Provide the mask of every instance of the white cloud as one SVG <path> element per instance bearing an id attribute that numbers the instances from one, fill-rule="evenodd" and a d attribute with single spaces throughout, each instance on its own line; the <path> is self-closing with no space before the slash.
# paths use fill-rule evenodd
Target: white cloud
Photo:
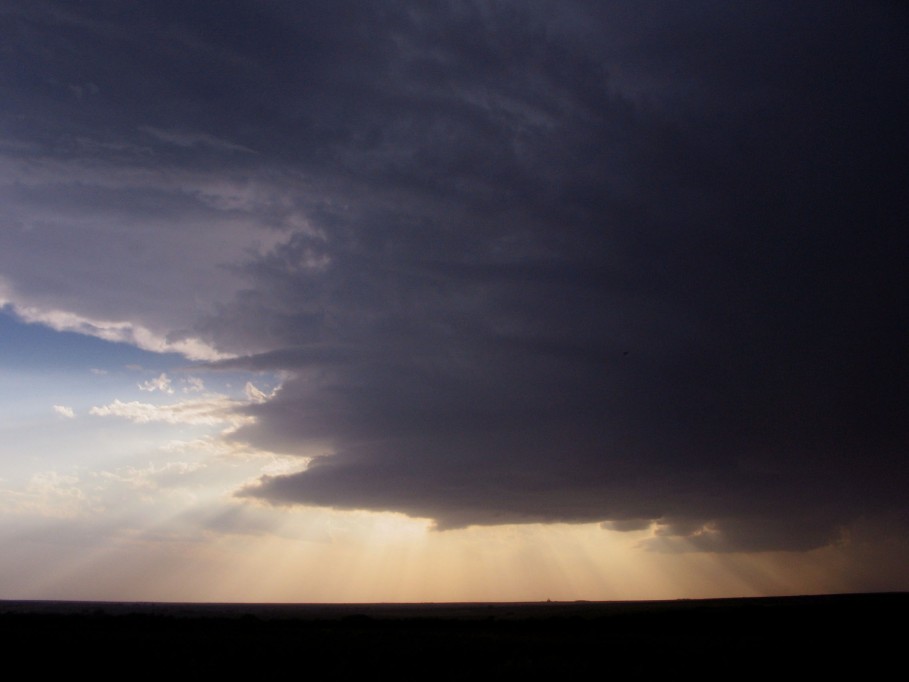
<path id="1" fill-rule="evenodd" d="M 244 389 L 245 395 L 250 402 L 259 403 L 263 403 L 268 400 L 269 396 L 255 386 L 255 385 L 250 382 L 246 382 Z"/>
<path id="2" fill-rule="evenodd" d="M 154 490 L 164 487 L 178 487 L 189 475 L 207 468 L 207 464 L 200 462 L 171 461 L 158 464 L 150 463 L 144 467 L 123 467 L 113 471 L 103 471 L 98 474 L 101 479 L 110 482 L 125 484 L 134 489 Z"/>
<path id="3" fill-rule="evenodd" d="M 75 418 L 75 413 L 72 407 L 60 405 L 53 405 L 53 409 L 57 414 L 70 419 Z"/>
<path id="4" fill-rule="evenodd" d="M 200 453 L 211 456 L 220 457 L 228 457 L 252 452 L 248 446 L 242 443 L 209 436 L 188 440 L 174 439 L 160 446 L 160 451 L 171 453 Z"/>
<path id="5" fill-rule="evenodd" d="M 8 307 L 25 322 L 42 324 L 58 331 L 72 332 L 90 336 L 113 342 L 129 343 L 143 350 L 160 353 L 179 353 L 191 360 L 209 361 L 229 358 L 234 356 L 220 352 L 208 344 L 196 338 L 188 338 L 172 341 L 140 325 L 125 321 L 116 321 L 93 319 L 75 313 L 59 310 L 45 310 L 35 306 L 21 305 L 12 301 L 0 285 L 0 307 Z"/>
<path id="6" fill-rule="evenodd" d="M 34 474 L 23 489 L 0 489 L 0 512 L 20 515 L 23 514 L 54 518 L 72 518 L 100 508 L 97 500 L 91 499 L 80 486 L 79 476 L 62 474 L 55 471 L 45 471 Z"/>
<path id="7" fill-rule="evenodd" d="M 157 390 L 164 393 L 173 394 L 174 390 L 171 386 L 171 381 L 166 373 L 161 373 L 157 378 L 144 382 L 138 384 L 138 388 L 142 391 L 153 392 Z"/>
<path id="8" fill-rule="evenodd" d="M 185 385 L 182 389 L 184 393 L 199 392 L 204 391 L 205 388 L 203 380 L 200 378 L 191 376 L 184 380 Z"/>
<path id="9" fill-rule="evenodd" d="M 118 400 L 103 406 L 95 406 L 90 409 L 90 414 L 103 417 L 110 416 L 121 417 L 140 424 L 159 422 L 174 424 L 201 425 L 225 425 L 229 430 L 254 421 L 249 415 L 239 414 L 235 409 L 245 404 L 222 395 L 211 395 L 202 398 L 183 401 L 165 405 L 157 405 L 135 401 L 125 402 Z"/>

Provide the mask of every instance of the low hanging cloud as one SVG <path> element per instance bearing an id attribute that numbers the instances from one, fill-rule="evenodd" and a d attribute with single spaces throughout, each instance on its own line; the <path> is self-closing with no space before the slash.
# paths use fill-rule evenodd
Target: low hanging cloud
<path id="1" fill-rule="evenodd" d="M 320 439 L 332 442 L 333 452 L 293 475 L 265 477 L 245 493 L 271 501 L 398 511 L 435 520 L 439 528 L 495 523 L 612 521 L 615 529 L 655 528 L 654 549 L 724 550 L 803 549 L 835 542 L 852 520 L 902 506 L 906 467 L 892 465 L 905 440 L 905 332 L 897 331 L 899 252 L 899 201 L 886 177 L 899 166 L 880 131 L 906 139 L 895 118 L 902 101 L 894 61 L 881 68 L 876 56 L 883 25 L 871 22 L 862 38 L 849 39 L 849 65 L 814 62 L 813 54 L 838 54 L 849 23 L 813 28 L 808 40 L 768 9 L 759 35 L 751 35 L 750 12 L 723 11 L 713 34 L 687 11 L 666 7 L 665 17 L 630 27 L 640 44 L 603 41 L 564 18 L 566 31 L 579 31 L 574 49 L 552 27 L 546 39 L 530 39 L 539 25 L 466 12 L 453 32 L 434 36 L 431 51 L 421 23 L 404 31 L 411 52 L 385 52 L 386 96 L 395 106 L 361 111 L 342 119 L 351 131 L 382 130 L 377 147 L 342 147 L 359 194 L 322 218 L 329 240 L 321 245 L 301 236 L 249 266 L 253 294 L 224 310 L 224 317 L 272 328 L 279 319 L 287 347 L 225 365 L 297 372 L 273 401 L 247 409 L 258 419 L 236 435 L 269 449 L 292 452 Z M 324 272 L 295 267 L 311 248 L 325 250 L 332 263 Z M 407 80 L 431 63 L 445 76 L 441 82 Z M 876 69 L 872 84 L 850 74 L 857 63 Z M 600 31 L 616 16 L 606 8 L 591 11 Z M 644 75 L 633 92 L 622 91 L 635 69 Z M 658 42 L 667 30 L 676 37 L 674 53 Z M 752 44 L 774 45 L 755 59 Z M 890 58 L 904 50 L 887 41 Z M 856 227 L 873 214 L 874 227 Z M 683 46 L 703 44 L 704 55 Z M 469 33 L 472 49 L 457 41 Z"/>
<path id="2" fill-rule="evenodd" d="M 17 228 L 2 235 L 0 269 L 21 309 L 72 311 L 81 320 L 126 319 L 161 345 L 220 367 L 279 372 L 288 377 L 275 395 L 249 393 L 247 405 L 186 401 L 169 407 L 115 402 L 91 413 L 148 422 L 236 418 L 233 439 L 265 450 L 315 458 L 304 471 L 267 475 L 243 493 L 274 503 L 395 511 L 434 519 L 440 528 L 516 522 L 603 522 L 618 530 L 652 529 L 654 549 L 736 550 L 803 549 L 838 541 L 857 519 L 905 516 L 909 323 L 906 270 L 907 47 L 905 12 L 888 3 L 725 4 L 652 2 L 647 12 L 613 3 L 311 3 L 223 6 L 202 2 L 193 9 L 144 7 L 117 19 L 80 7 L 56 18 L 82 39 L 79 60 L 64 61 L 20 37 L 8 49 L 28 56 L 38 82 L 84 82 L 83 68 L 99 86 L 91 107 L 53 125 L 23 112 L 54 110 L 63 94 L 33 86 L 11 103 L 21 137 L 42 151 L 5 150 L 4 219 Z M 44 44 L 68 45 L 40 9 L 19 8 Z M 102 69 L 119 49 L 109 35 L 135 35 L 138 47 L 128 70 Z M 176 25 L 193 38 L 168 52 L 141 38 Z M 92 189 L 91 202 L 66 182 L 75 168 Z M 56 142 L 78 137 L 108 141 L 90 148 Z M 63 259 L 32 247 L 59 239 Z M 218 27 L 196 18 L 218 12 Z"/>

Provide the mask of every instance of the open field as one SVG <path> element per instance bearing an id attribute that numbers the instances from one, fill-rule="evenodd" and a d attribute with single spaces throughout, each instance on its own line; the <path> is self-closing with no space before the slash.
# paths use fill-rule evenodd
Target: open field
<path id="1" fill-rule="evenodd" d="M 872 674 L 903 658 L 905 616 L 909 594 L 880 594 L 652 602 L 589 602 L 462 604 L 196 604 L 0 601 L 0 633 L 6 651 L 27 656 L 43 669 L 91 668 L 110 671 L 275 673 L 283 671 L 315 679 L 353 679 L 385 672 L 411 679 L 538 679 L 564 673 L 649 678 L 686 672 L 709 678 L 797 673 L 814 675 L 827 672 Z"/>

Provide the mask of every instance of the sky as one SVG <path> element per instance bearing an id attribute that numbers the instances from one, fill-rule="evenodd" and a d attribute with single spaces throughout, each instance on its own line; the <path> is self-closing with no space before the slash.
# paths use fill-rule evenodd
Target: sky
<path id="1" fill-rule="evenodd" d="M 537 1 L 499 2 L 7 1 L 0 14 L 0 598 L 192 601 L 460 601 L 661 599 L 909 589 L 909 262 L 909 127 L 909 12 L 898 2 Z"/>

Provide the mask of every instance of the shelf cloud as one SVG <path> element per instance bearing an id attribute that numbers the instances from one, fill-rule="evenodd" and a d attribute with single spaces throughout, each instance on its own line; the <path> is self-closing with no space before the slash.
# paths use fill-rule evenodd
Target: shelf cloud
<path id="1" fill-rule="evenodd" d="M 452 3 L 156 3 L 133 5 L 12 2 L 2 14 L 20 27 L 3 48 L 26 65 L 17 80 L 4 84 L 6 143 L 0 144 L 0 274 L 8 285 L 4 301 L 36 320 L 123 320 L 82 332 L 123 338 L 145 329 L 140 346 L 179 351 L 207 366 L 281 373 L 282 389 L 232 409 L 233 438 L 271 452 L 311 456 L 313 443 L 325 447 L 304 471 L 263 477 L 240 493 L 272 504 L 397 511 L 434 520 L 438 528 L 529 522 L 602 522 L 616 531 L 654 528 L 653 547 L 721 551 L 813 548 L 834 542 L 858 519 L 888 518 L 896 530 L 906 523 L 909 357 L 906 206 L 909 21 L 895 3 L 646 3 L 640 8 L 612 2 Z M 116 402 L 91 413 L 192 423 L 223 413 L 224 405 L 189 400 L 170 408 Z"/>

